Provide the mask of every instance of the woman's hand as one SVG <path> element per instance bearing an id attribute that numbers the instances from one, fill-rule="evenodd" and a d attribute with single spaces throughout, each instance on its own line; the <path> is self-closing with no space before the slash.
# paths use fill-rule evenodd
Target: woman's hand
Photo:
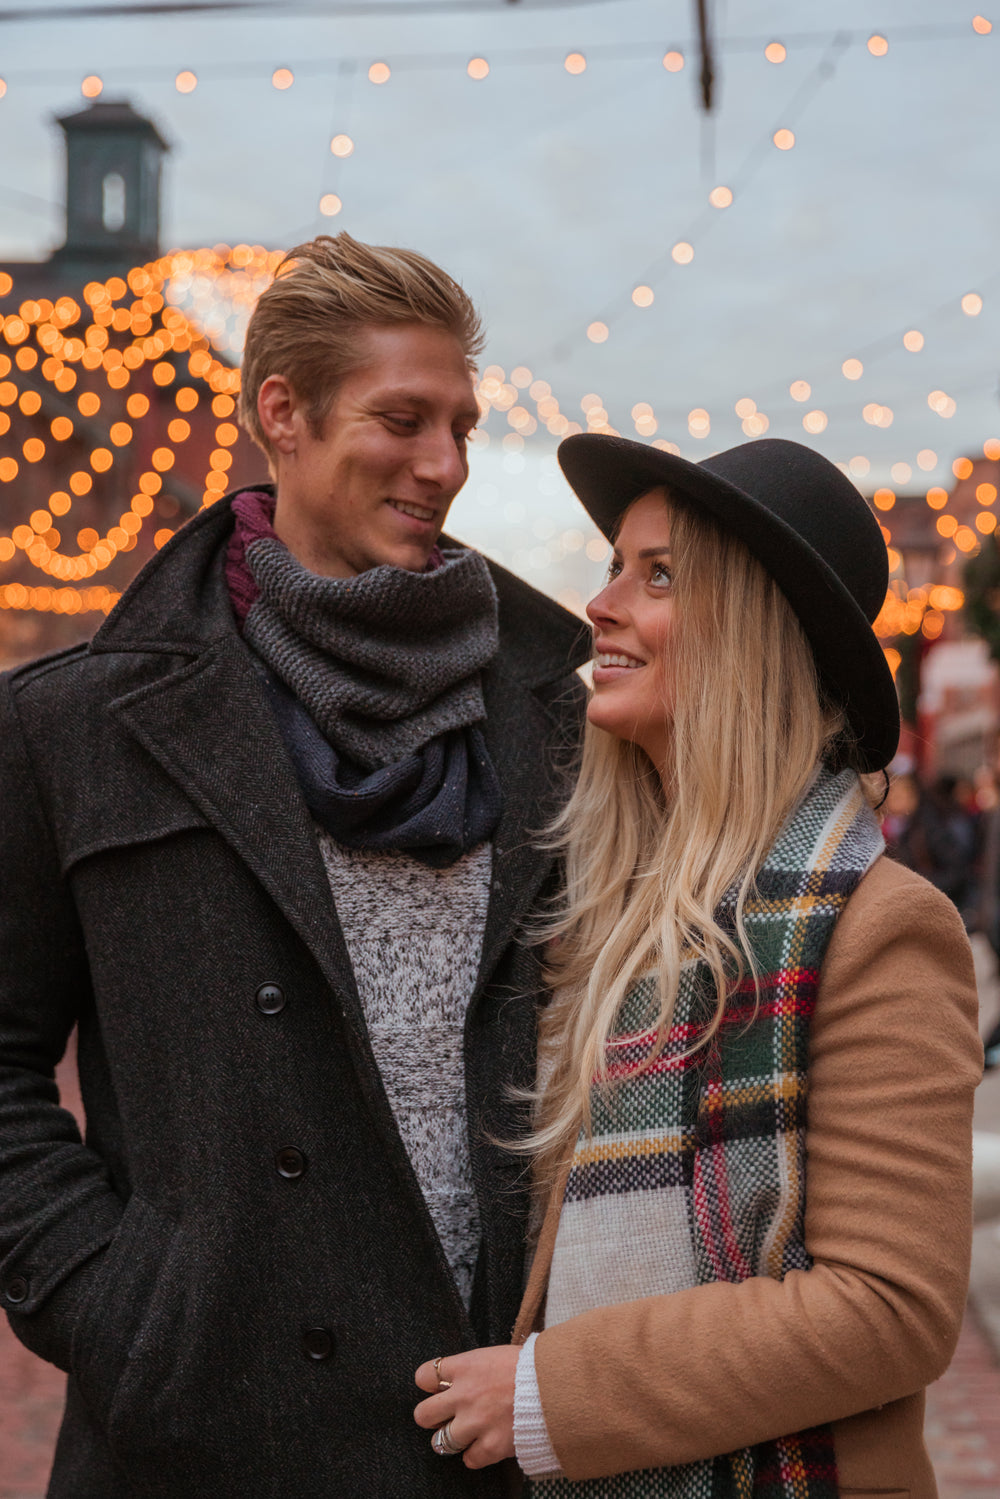
<path id="1" fill-rule="evenodd" d="M 450 1436 L 455 1445 L 463 1448 L 462 1459 L 467 1468 L 478 1469 L 514 1456 L 513 1421 L 515 1374 L 520 1348 L 515 1345 L 489 1347 L 442 1357 L 436 1370 L 433 1360 L 422 1364 L 416 1372 L 415 1379 L 419 1389 L 433 1393 L 416 1407 L 414 1415 L 418 1425 L 431 1431 L 450 1421 Z M 450 1382 L 450 1388 L 438 1391 L 441 1382 Z"/>

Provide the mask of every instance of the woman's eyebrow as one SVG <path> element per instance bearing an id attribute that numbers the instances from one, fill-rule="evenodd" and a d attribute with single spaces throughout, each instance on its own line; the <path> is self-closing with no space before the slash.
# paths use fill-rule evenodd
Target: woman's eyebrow
<path id="1" fill-rule="evenodd" d="M 664 554 L 670 554 L 671 548 L 669 544 L 657 547 L 646 548 L 639 551 L 638 556 L 641 559 L 646 559 Z"/>

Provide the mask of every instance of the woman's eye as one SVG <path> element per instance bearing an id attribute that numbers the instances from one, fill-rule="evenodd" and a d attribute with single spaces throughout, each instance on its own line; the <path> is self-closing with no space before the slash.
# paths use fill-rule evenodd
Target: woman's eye
<path id="1" fill-rule="evenodd" d="M 664 563 L 654 562 L 651 571 L 651 581 L 660 586 L 670 586 L 672 582 L 672 576 L 669 568 Z"/>
<path id="2" fill-rule="evenodd" d="M 606 577 L 608 583 L 618 576 L 621 570 L 621 563 L 616 559 L 612 559 L 608 566 Z"/>

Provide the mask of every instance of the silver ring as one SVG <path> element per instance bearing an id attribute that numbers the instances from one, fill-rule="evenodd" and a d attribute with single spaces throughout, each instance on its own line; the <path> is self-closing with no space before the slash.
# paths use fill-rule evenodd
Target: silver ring
<path id="1" fill-rule="evenodd" d="M 465 1449 L 458 1445 L 452 1440 L 451 1433 L 452 1420 L 449 1420 L 441 1427 L 436 1430 L 432 1437 L 431 1444 L 435 1453 L 440 1456 L 460 1455 Z"/>

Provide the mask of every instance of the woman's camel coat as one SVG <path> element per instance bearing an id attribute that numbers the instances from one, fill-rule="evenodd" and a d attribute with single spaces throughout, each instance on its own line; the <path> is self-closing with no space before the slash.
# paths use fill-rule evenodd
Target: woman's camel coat
<path id="1" fill-rule="evenodd" d="M 832 1421 L 841 1494 L 889 1499 L 934 1499 L 937 1490 L 922 1436 L 924 1388 L 948 1367 L 965 1305 L 971 1233 L 971 1129 L 973 1094 L 982 1072 L 976 990 L 968 941 L 953 905 L 920 877 L 882 857 L 859 885 L 836 926 L 822 969 L 811 1035 L 805 1242 L 815 1262 L 810 1272 L 792 1271 L 783 1282 L 760 1277 L 739 1284 L 715 1283 L 588 1312 L 542 1331 L 535 1348 L 540 1394 L 550 1437 L 567 1477 L 594 1478 L 629 1469 L 683 1464 Z M 553 1190 L 515 1334 L 516 1342 L 544 1323 L 544 1295 L 558 1227 L 564 1177 Z"/>

